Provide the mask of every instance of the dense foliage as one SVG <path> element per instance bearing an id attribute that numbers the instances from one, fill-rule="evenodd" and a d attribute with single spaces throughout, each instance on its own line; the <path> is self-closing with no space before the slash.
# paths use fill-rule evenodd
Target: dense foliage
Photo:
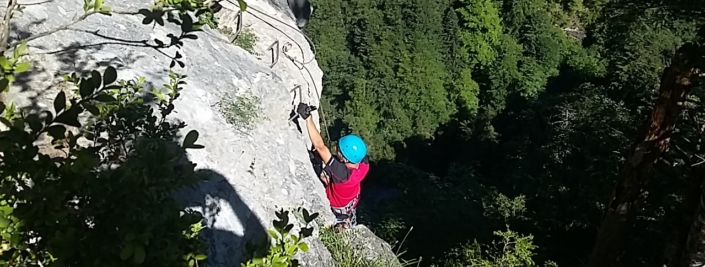
<path id="1" fill-rule="evenodd" d="M 169 82 L 160 88 L 150 88 L 143 77 L 120 81 L 114 67 L 82 73 L 64 73 L 65 88 L 55 95 L 52 109 L 35 112 L 17 108 L 14 103 L 0 102 L 0 175 L 0 266 L 116 266 L 135 265 L 192 267 L 204 262 L 207 245 L 198 237 L 203 226 L 201 214 L 187 210 L 171 196 L 174 191 L 197 184 L 206 178 L 194 172 L 195 165 L 186 156 L 186 149 L 204 148 L 197 144 L 198 132 L 192 130 L 182 137 L 178 134 L 187 124 L 168 119 L 188 77 L 173 71 L 176 66 L 183 67 L 182 56 L 178 51 L 171 58 Z M 147 49 L 181 48 L 185 40 L 198 38 L 195 34 L 204 25 L 193 18 L 211 9 L 211 4 L 204 1 L 156 0 L 151 8 L 131 11 L 113 10 L 101 0 L 86 0 L 79 20 L 94 15 L 111 15 L 115 14 L 143 16 L 142 24 L 165 25 L 165 21 L 180 26 L 181 34 L 170 33 L 163 39 L 143 43 Z M 71 25 L 61 25 L 44 33 L 8 45 L 9 26 L 4 28 L 0 59 L 3 75 L 0 79 L 0 93 L 5 93 L 14 82 L 17 75 L 33 67 L 23 59 L 28 49 L 26 41 L 67 28 Z M 25 6 L 15 0 L 10 0 L 6 12 L 5 24 Z"/>
<path id="2" fill-rule="evenodd" d="M 403 244 L 409 258 L 424 257 L 422 265 L 473 266 L 535 266 L 551 260 L 562 266 L 583 266 L 590 252 L 620 170 L 646 116 L 651 112 L 664 69 L 680 46 L 699 39 L 698 31 L 703 25 L 703 5 L 684 5 L 686 1 L 580 0 L 315 0 L 316 11 L 306 31 L 316 43 L 318 61 L 325 74 L 323 109 L 336 118 L 330 122 L 332 139 L 345 132 L 357 132 L 369 143 L 375 164 L 364 188 L 396 188 L 402 196 L 378 205 L 360 203 L 365 221 L 387 240 L 402 240 L 413 225 L 413 229 Z M 621 261 L 624 266 L 657 266 L 670 254 L 666 248 L 672 237 L 673 222 L 681 219 L 684 202 L 693 163 L 701 162 L 698 133 L 702 132 L 701 88 L 696 84 L 671 139 L 671 148 L 655 165 L 655 177 L 644 187 L 646 198 Z M 489 247 L 480 248 L 473 240 L 486 244 L 497 240 L 491 233 L 503 230 L 503 239 L 523 240 L 524 248 L 507 252 L 528 262 L 506 262 Z"/>

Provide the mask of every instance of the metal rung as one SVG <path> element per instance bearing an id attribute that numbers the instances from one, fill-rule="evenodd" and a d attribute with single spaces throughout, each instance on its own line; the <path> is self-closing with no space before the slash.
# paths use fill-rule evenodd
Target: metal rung
<path id="1" fill-rule="evenodd" d="M 267 50 L 272 50 L 272 62 L 269 67 L 271 68 L 277 63 L 278 63 L 280 51 L 279 42 L 279 40 L 277 40 L 269 46 Z M 276 47 L 276 54 L 274 51 L 275 45 Z"/>
<path id="2" fill-rule="evenodd" d="M 236 15 L 237 22 L 236 29 L 236 30 L 233 37 L 230 41 L 230 43 L 233 43 L 237 38 L 242 30 L 243 22 L 242 24 L 243 15 L 242 11 L 238 11 Z"/>
<path id="3" fill-rule="evenodd" d="M 302 87 L 301 85 L 297 85 L 290 91 L 294 93 L 294 98 L 293 96 L 292 104 L 295 104 L 295 100 L 297 95 L 297 91 L 298 91 L 298 95 L 302 103 Z"/>

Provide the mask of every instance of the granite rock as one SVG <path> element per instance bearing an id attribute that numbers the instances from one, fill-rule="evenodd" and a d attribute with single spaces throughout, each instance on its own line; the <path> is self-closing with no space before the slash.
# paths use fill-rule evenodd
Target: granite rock
<path id="1" fill-rule="evenodd" d="M 204 149 L 189 151 L 189 159 L 198 164 L 197 170 L 211 178 L 193 190 L 186 190 L 176 195 L 191 208 L 205 214 L 207 227 L 204 236 L 210 243 L 209 266 L 237 266 L 245 259 L 244 246 L 248 240 L 266 235 L 265 229 L 271 228 L 275 209 L 303 207 L 321 214 L 321 222 L 333 221 L 324 191 L 311 166 L 307 151 L 310 145 L 305 128 L 299 130 L 300 118 L 290 119 L 292 107 L 300 101 L 318 106 L 322 74 L 307 39 L 298 29 L 293 17 L 282 10 L 287 0 L 247 0 L 249 7 L 242 20 L 250 25 L 259 39 L 252 54 L 231 43 L 228 36 L 215 29 L 205 28 L 197 40 L 186 40 L 181 52 L 185 66 L 173 70 L 189 76 L 181 97 L 175 104 L 173 119 L 186 122 L 187 126 L 183 131 L 197 130 L 200 134 L 198 143 L 204 145 Z M 148 88 L 159 88 L 168 81 L 169 66 L 176 49 L 159 50 L 139 45 L 157 38 L 165 41 L 168 33 L 181 33 L 177 25 L 168 24 L 163 27 L 142 24 L 142 16 L 114 14 L 110 16 L 95 14 L 67 28 L 30 41 L 26 59 L 32 63 L 31 70 L 18 76 L 10 92 L 4 95 L 4 101 L 11 102 L 28 111 L 51 109 L 53 98 L 61 90 L 67 89 L 60 76 L 72 72 L 85 73 L 95 69 L 102 72 L 107 66 L 116 67 L 120 80 L 144 76 Z M 61 0 L 26 6 L 24 12 L 13 18 L 11 42 L 39 34 L 67 24 L 83 14 L 82 0 Z M 219 108 L 220 104 L 250 98 L 256 111 L 242 125 L 235 123 Z M 333 266 L 332 258 L 321 242 L 315 236 L 310 239 L 310 252 L 299 256 L 305 266 Z M 236 28 L 237 1 L 222 1 L 223 10 L 217 14 L 221 25 Z M 120 1 L 106 0 L 105 4 L 117 11 L 133 11 L 151 6 L 149 1 L 126 0 Z M 270 56 L 262 56 L 274 41 L 275 53 L 280 56 L 274 65 Z M 313 113 L 314 119 L 318 123 L 320 113 Z M 8 6 L 5 0 L 0 4 Z"/>

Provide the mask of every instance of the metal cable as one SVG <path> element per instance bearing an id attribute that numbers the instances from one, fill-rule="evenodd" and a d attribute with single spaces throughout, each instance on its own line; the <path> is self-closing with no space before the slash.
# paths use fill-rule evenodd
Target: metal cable
<path id="1" fill-rule="evenodd" d="M 299 29 L 292 26 L 281 20 L 271 16 L 268 14 L 249 5 L 246 10 L 253 10 L 258 12 L 300 33 L 307 41 L 309 43 L 312 50 L 313 56 L 310 60 L 303 62 L 299 61 L 283 52 L 283 54 L 296 65 L 296 63 L 301 64 L 301 68 L 298 70 L 306 70 L 313 83 L 314 89 L 319 103 L 318 112 L 324 124 L 324 128 L 329 145 L 332 144 L 329 131 L 325 125 L 329 125 L 321 106 L 321 96 L 319 92 L 314 79 L 311 73 L 306 66 L 314 60 L 317 53 L 314 43 L 306 34 Z M 302 54 L 302 59 L 305 59 L 305 54 L 303 48 L 296 40 L 280 29 L 268 21 L 261 18 L 253 13 L 250 13 L 251 15 L 265 23 L 281 33 L 298 46 Z M 225 0 L 228 2 L 238 7 L 239 9 L 239 5 L 231 0 Z M 291 120 L 297 116 L 294 116 L 288 120 Z M 304 81 L 308 82 L 304 77 Z M 223 7 L 228 9 L 228 7 Z"/>
<path id="2" fill-rule="evenodd" d="M 300 33 L 307 41 L 309 43 L 312 50 L 313 57 L 309 60 L 305 62 L 295 61 L 298 63 L 304 65 L 311 63 L 315 58 L 317 51 L 313 42 L 306 34 L 299 29 L 292 26 L 283 21 L 272 16 L 266 13 L 251 6 L 247 6 L 247 10 L 253 10 L 273 20 L 277 21 L 286 26 Z M 298 46 L 301 51 L 302 55 L 302 59 L 305 60 L 305 54 L 303 49 L 297 41 L 277 27 L 271 24 L 269 21 L 265 20 L 253 13 L 249 13 L 254 17 L 259 19 L 284 35 Z M 231 0 L 225 0 L 229 3 L 233 4 L 239 8 L 240 6 L 236 3 Z M 232 11 L 238 11 L 237 9 Z M 223 8 L 228 8 L 227 6 Z"/>

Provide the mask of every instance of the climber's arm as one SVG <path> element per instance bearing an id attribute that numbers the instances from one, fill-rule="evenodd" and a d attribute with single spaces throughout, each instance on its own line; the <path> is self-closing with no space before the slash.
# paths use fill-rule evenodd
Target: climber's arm
<path id="1" fill-rule="evenodd" d="M 325 173 L 321 173 L 320 177 L 319 177 L 322 182 L 325 186 L 328 186 L 329 182 L 329 180 L 326 174 Z"/>
<path id="2" fill-rule="evenodd" d="M 331 152 L 326 146 L 324 142 L 322 137 L 316 127 L 311 116 L 306 119 L 306 124 L 308 133 L 313 146 L 318 154 L 319 154 L 323 162 L 327 163 L 331 160 L 332 156 Z"/>

